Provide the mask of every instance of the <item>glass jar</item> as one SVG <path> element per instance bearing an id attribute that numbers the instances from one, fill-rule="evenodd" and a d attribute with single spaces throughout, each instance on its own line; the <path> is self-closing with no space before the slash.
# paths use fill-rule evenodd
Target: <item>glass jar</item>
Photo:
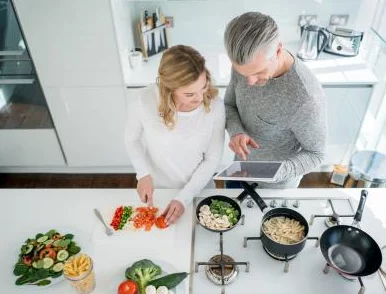
<path id="1" fill-rule="evenodd" d="M 65 278 L 69 281 L 79 294 L 87 294 L 92 292 L 95 288 L 96 283 L 95 282 L 95 276 L 93 268 L 93 262 L 91 258 L 87 255 L 82 253 L 82 254 L 70 257 L 66 262 L 64 266 L 63 274 Z M 89 265 L 86 271 L 81 271 L 77 272 L 79 269 L 79 262 L 77 265 L 74 272 L 66 271 L 66 267 L 70 267 L 74 262 L 78 262 L 82 258 L 88 260 Z"/>

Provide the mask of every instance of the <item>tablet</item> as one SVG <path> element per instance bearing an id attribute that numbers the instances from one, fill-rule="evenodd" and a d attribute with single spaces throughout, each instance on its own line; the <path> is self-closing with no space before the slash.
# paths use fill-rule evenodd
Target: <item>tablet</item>
<path id="1" fill-rule="evenodd" d="M 277 161 L 234 161 L 228 166 L 223 170 L 216 174 L 212 179 L 219 180 L 255 181 L 268 182 L 274 182 L 279 171 L 283 164 L 283 162 Z"/>

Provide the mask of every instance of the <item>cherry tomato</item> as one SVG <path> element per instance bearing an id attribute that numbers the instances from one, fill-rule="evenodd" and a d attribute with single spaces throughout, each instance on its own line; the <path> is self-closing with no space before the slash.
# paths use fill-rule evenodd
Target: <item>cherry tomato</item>
<path id="1" fill-rule="evenodd" d="M 45 257 L 49 257 L 55 260 L 56 254 L 55 250 L 51 248 L 45 248 L 41 250 L 39 254 L 39 259 L 43 259 Z"/>
<path id="2" fill-rule="evenodd" d="M 118 290 L 118 294 L 138 294 L 138 287 L 135 281 L 131 280 L 126 280 L 119 285 Z"/>
<path id="3" fill-rule="evenodd" d="M 165 216 L 161 216 L 157 217 L 155 221 L 155 226 L 156 224 L 157 228 L 162 229 L 164 229 L 168 227 L 168 226 L 165 221 Z"/>
<path id="4" fill-rule="evenodd" d="M 24 256 L 23 259 L 23 263 L 28 266 L 30 266 L 32 264 L 32 260 L 31 257 L 27 256 Z"/>

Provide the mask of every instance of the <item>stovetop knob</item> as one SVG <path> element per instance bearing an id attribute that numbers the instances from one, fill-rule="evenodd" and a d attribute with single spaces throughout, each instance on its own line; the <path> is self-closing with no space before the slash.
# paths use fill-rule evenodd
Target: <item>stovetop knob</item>
<path id="1" fill-rule="evenodd" d="M 270 202 L 270 206 L 273 208 L 275 208 L 277 205 L 277 201 L 274 199 L 273 198 Z"/>
<path id="2" fill-rule="evenodd" d="M 286 198 L 284 201 L 283 199 L 282 206 L 282 207 L 286 207 L 284 208 L 288 207 L 288 201 Z"/>
<path id="3" fill-rule="evenodd" d="M 295 208 L 299 208 L 300 204 L 300 202 L 298 199 L 294 201 L 293 205 Z"/>

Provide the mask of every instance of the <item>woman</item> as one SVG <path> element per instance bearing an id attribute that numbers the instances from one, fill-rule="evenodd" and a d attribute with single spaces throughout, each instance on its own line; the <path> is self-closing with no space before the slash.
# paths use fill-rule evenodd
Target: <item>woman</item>
<path id="1" fill-rule="evenodd" d="M 221 159 L 223 150 L 225 122 L 225 108 L 222 100 L 217 97 L 218 91 L 213 87 L 210 74 L 205 65 L 205 59 L 194 49 L 188 46 L 179 45 L 170 48 L 163 53 L 158 72 L 157 83 L 144 88 L 138 96 L 129 100 L 128 119 L 125 137 L 126 144 L 131 161 L 136 171 L 138 180 L 137 191 L 142 202 L 152 205 L 154 188 L 181 189 L 177 197 L 172 200 L 163 213 L 168 224 L 173 224 L 184 212 L 185 208 L 192 200 L 207 184 L 211 179 Z"/>

